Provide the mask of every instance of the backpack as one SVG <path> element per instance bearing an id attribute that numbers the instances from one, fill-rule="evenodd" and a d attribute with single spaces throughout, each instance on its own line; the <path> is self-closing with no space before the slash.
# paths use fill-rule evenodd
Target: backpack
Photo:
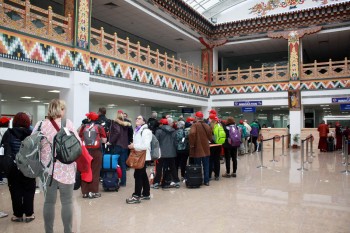
<path id="1" fill-rule="evenodd" d="M 214 136 L 214 142 L 217 144 L 224 144 L 224 143 L 226 139 L 226 134 L 224 129 L 221 124 L 220 125 L 219 123 L 214 126 L 214 132 L 213 130 Z"/>
<path id="2" fill-rule="evenodd" d="M 230 145 L 236 147 L 240 146 L 241 142 L 241 128 L 234 125 L 233 125 L 231 126 L 230 127 L 229 132 L 229 136 L 228 141 Z"/>
<path id="3" fill-rule="evenodd" d="M 177 144 L 177 151 L 185 151 L 189 150 L 189 144 L 188 131 L 184 129 L 182 129 L 182 133 L 181 134 L 179 130 L 176 134 L 176 139 L 178 143 Z"/>
<path id="4" fill-rule="evenodd" d="M 46 167 L 41 163 L 41 141 L 45 139 L 49 143 L 48 139 L 42 134 L 41 129 L 42 121 L 40 124 L 36 132 L 29 136 L 24 139 L 21 143 L 20 149 L 16 155 L 16 162 L 18 169 L 22 172 L 24 176 L 31 178 L 39 177 L 44 173 L 45 169 L 50 167 L 51 161 L 49 163 Z"/>
<path id="5" fill-rule="evenodd" d="M 160 158 L 160 149 L 159 142 L 155 135 L 152 133 L 151 147 L 151 151 L 150 152 L 151 158 L 152 160 L 156 160 Z"/>
<path id="6" fill-rule="evenodd" d="M 258 137 L 259 133 L 259 128 L 254 126 L 251 126 L 251 132 L 250 132 L 252 136 L 257 137 Z"/>
<path id="7" fill-rule="evenodd" d="M 249 134 L 248 134 L 246 126 L 242 125 L 238 125 L 238 126 L 241 130 L 241 134 L 242 138 L 250 137 L 249 136 Z"/>
<path id="8" fill-rule="evenodd" d="M 83 133 L 83 146 L 84 144 L 86 148 L 95 149 L 101 148 L 101 142 L 100 131 L 99 126 L 93 123 L 91 124 L 87 124 L 84 126 Z"/>
<path id="9" fill-rule="evenodd" d="M 160 147 L 159 142 L 155 135 L 152 132 L 152 139 L 150 145 L 151 149 L 150 152 L 151 160 L 153 161 L 159 159 L 161 155 L 160 152 Z M 141 137 L 142 135 L 143 130 L 141 133 Z"/>
<path id="10" fill-rule="evenodd" d="M 52 151 L 53 153 L 54 161 L 58 160 L 62 163 L 66 164 L 70 164 L 73 162 L 81 155 L 82 151 L 80 142 L 72 131 L 70 131 L 65 127 L 61 127 L 61 129 L 60 130 L 58 126 L 54 120 L 50 120 L 53 125 L 57 131 L 58 131 L 53 140 L 53 147 Z M 61 126 L 66 125 L 66 120 L 62 118 Z"/>

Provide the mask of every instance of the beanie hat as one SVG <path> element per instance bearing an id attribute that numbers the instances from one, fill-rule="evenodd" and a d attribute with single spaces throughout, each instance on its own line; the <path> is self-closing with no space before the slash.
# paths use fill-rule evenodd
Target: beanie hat
<path id="1" fill-rule="evenodd" d="M 241 120 L 240 119 L 239 124 L 243 124 L 243 120 Z"/>
<path id="2" fill-rule="evenodd" d="M 28 129 L 30 126 L 30 121 L 29 117 L 26 113 L 22 112 L 20 112 L 16 114 L 13 119 L 13 127 L 23 127 Z"/>

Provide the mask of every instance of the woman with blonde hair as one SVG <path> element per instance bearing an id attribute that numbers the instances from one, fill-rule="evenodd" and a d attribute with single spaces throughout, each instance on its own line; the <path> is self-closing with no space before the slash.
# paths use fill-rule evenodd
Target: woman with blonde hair
<path id="1" fill-rule="evenodd" d="M 57 160 L 55 163 L 51 163 L 49 169 L 49 174 L 52 174 L 52 170 L 54 165 L 54 171 L 53 176 L 48 178 L 49 182 L 52 179 L 51 185 L 47 185 L 43 211 L 45 230 L 46 233 L 53 233 L 53 227 L 55 216 L 55 208 L 57 196 L 57 192 L 60 192 L 61 208 L 61 216 L 64 227 L 64 233 L 72 233 L 73 207 L 73 189 L 75 181 L 76 163 L 74 162 L 70 164 L 64 164 Z M 51 121 L 53 121 L 59 126 L 67 128 L 69 131 L 74 132 L 75 136 L 79 138 L 74 127 L 72 122 L 68 119 L 66 119 L 66 125 L 61 126 L 62 119 L 65 115 L 66 106 L 64 101 L 59 99 L 54 99 L 49 103 L 48 110 L 48 119 L 45 119 L 41 124 L 41 131 L 46 137 L 48 141 L 52 144 L 54 136 L 58 133 Z M 51 153 L 51 145 L 45 141 L 47 140 L 42 140 L 41 157 L 41 161 L 45 167 L 50 163 L 52 154 Z M 36 132 L 41 122 L 38 122 L 34 128 L 33 133 Z"/>
<path id="2" fill-rule="evenodd" d="M 109 138 L 109 142 L 112 146 L 112 153 L 114 154 L 118 154 L 120 155 L 119 160 L 119 164 L 122 170 L 122 176 L 120 184 L 121 188 L 122 187 L 126 186 L 126 160 L 128 156 L 129 134 L 128 135 L 129 129 L 130 126 L 131 128 L 131 123 L 127 121 L 125 121 L 123 111 L 118 109 L 117 114 L 115 120 L 111 121 L 111 126 Z"/>

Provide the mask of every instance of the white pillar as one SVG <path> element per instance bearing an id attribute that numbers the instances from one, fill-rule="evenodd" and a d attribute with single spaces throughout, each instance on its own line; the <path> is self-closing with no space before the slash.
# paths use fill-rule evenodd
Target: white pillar
<path id="1" fill-rule="evenodd" d="M 74 71 L 70 73 L 71 85 L 70 89 L 62 90 L 60 93 L 60 98 L 66 102 L 66 118 L 70 119 L 75 124 L 73 125 L 77 128 L 81 125 L 81 121 L 85 118 L 85 114 L 89 111 L 89 82 L 90 84 L 89 77 L 90 77 L 89 73 Z"/>
<path id="2" fill-rule="evenodd" d="M 47 113 L 45 105 L 38 105 L 36 106 L 36 110 L 35 114 L 33 111 L 33 124 L 34 124 L 39 121 L 44 120 L 46 115 L 47 115 Z"/>
<path id="3" fill-rule="evenodd" d="M 293 142 L 293 138 L 295 134 L 298 134 L 299 136 L 299 140 L 298 145 L 300 145 L 300 138 L 303 119 L 302 114 L 303 116 L 302 111 L 290 111 L 289 114 L 290 120 L 290 124 L 289 122 L 290 127 L 291 141 L 290 139 L 291 145 L 295 144 Z"/>

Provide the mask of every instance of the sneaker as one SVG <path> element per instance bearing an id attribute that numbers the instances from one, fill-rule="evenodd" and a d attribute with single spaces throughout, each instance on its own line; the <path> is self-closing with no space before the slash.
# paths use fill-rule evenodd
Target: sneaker
<path id="1" fill-rule="evenodd" d="M 232 177 L 236 177 L 236 173 L 232 173 Z"/>
<path id="2" fill-rule="evenodd" d="M 219 181 L 219 177 L 215 177 L 215 181 Z"/>
<path id="3" fill-rule="evenodd" d="M 132 195 L 131 197 L 126 199 L 126 203 L 129 204 L 136 204 L 141 202 L 140 197 L 139 197 Z"/>
<path id="4" fill-rule="evenodd" d="M 209 186 L 209 182 L 203 184 L 206 186 Z"/>
<path id="5" fill-rule="evenodd" d="M 140 200 L 150 200 L 151 198 L 152 197 L 148 196 L 141 195 Z"/>
<path id="6" fill-rule="evenodd" d="M 83 194 L 82 198 L 83 197 L 84 198 L 88 198 L 89 196 L 89 194 Z"/>
<path id="7" fill-rule="evenodd" d="M 222 177 L 229 178 L 232 176 L 228 173 L 226 173 L 222 175 Z"/>
<path id="8" fill-rule="evenodd" d="M 97 198 L 101 197 L 101 194 L 99 193 L 94 193 L 90 192 L 89 191 L 88 196 L 90 199 Z"/>
<path id="9" fill-rule="evenodd" d="M 3 218 L 8 216 L 8 214 L 4 212 L 0 211 L 0 218 Z"/>
<path id="10" fill-rule="evenodd" d="M 175 182 L 171 182 L 169 186 L 169 188 L 172 188 L 176 187 L 176 183 Z"/>
<path id="11" fill-rule="evenodd" d="M 159 183 L 155 183 L 150 186 L 150 187 L 154 189 L 159 189 Z"/>

